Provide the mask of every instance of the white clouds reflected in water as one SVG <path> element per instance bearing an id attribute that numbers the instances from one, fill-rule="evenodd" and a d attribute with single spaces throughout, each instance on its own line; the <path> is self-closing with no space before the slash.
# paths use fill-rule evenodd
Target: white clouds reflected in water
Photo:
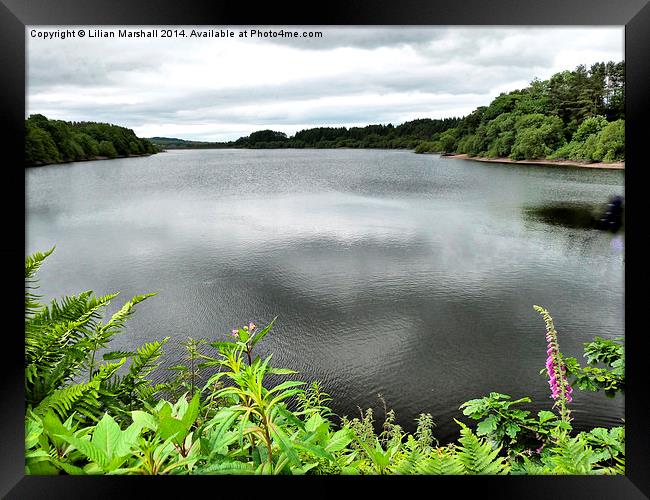
<path id="1" fill-rule="evenodd" d="M 600 61 L 623 61 L 624 27 L 308 27 L 309 31 L 321 30 L 323 38 L 87 38 L 44 39 L 30 36 L 32 28 L 40 32 L 79 27 L 27 27 L 28 80 L 26 114 L 41 113 L 53 119 L 103 121 L 131 127 L 140 137 L 162 136 L 201 140 L 232 140 L 265 127 L 291 134 L 312 126 L 361 126 L 371 123 L 398 123 L 417 118 L 463 116 L 503 92 L 525 87 L 534 77 L 545 79 L 553 73 Z M 251 27 L 230 27 L 236 34 Z M 276 27 L 294 30 L 302 32 L 301 27 Z M 117 27 L 101 27 L 117 33 Z"/>

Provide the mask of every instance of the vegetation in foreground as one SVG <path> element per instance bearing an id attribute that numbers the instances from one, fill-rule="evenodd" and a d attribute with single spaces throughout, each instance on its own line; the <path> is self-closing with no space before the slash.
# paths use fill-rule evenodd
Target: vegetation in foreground
<path id="1" fill-rule="evenodd" d="M 146 139 L 138 138 L 131 129 L 105 123 L 85 122 L 68 122 L 60 120 L 50 120 L 40 114 L 33 114 L 25 122 L 26 129 L 25 144 L 25 165 L 30 166 L 93 159 L 123 157 L 131 155 L 144 155 L 157 153 L 159 149 Z"/>
<path id="2" fill-rule="evenodd" d="M 292 378 L 296 371 L 271 365 L 272 356 L 263 359 L 255 355 L 255 347 L 270 333 L 275 320 L 262 328 L 250 323 L 229 333 L 226 339 L 209 343 L 214 355 L 203 353 L 207 341 L 190 339 L 185 343 L 187 363 L 173 367 L 175 375 L 168 383 L 154 384 L 148 377 L 158 365 L 166 339 L 147 343 L 133 352 L 105 351 L 113 336 L 120 332 L 138 304 L 154 294 L 134 296 L 105 322 L 101 312 L 118 294 L 97 297 L 88 291 L 43 305 L 38 303 L 36 273 L 52 250 L 26 257 L 25 334 L 25 470 L 28 475 L 81 474 L 572 474 L 625 474 L 624 427 L 598 428 L 576 434 L 571 427 L 571 406 L 573 389 L 602 391 L 611 396 L 624 390 L 624 347 L 621 339 L 597 339 L 585 345 L 586 366 L 562 355 L 552 318 L 547 310 L 535 305 L 546 324 L 547 360 L 544 368 L 554 405 L 534 415 L 523 406 L 530 398 L 513 399 L 497 392 L 461 404 L 459 410 L 477 426 L 458 420 L 460 435 L 456 442 L 440 446 L 435 436 L 432 415 L 421 413 L 415 433 L 406 433 L 397 423 L 394 411 L 387 411 L 381 424 L 369 409 L 356 418 L 337 417 L 327 405 L 331 399 L 315 381 L 309 386 Z M 213 371 L 205 383 L 199 383 L 201 370 Z M 285 379 L 274 385 L 268 383 L 268 376 Z"/>

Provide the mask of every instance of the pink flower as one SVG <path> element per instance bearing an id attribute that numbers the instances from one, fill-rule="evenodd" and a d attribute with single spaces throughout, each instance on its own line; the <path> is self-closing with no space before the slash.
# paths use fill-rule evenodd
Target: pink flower
<path id="1" fill-rule="evenodd" d="M 253 332 L 252 331 L 256 328 L 256 325 L 252 322 L 250 322 L 248 326 L 249 331 Z"/>
<path id="2" fill-rule="evenodd" d="M 238 337 L 238 331 L 237 329 L 233 329 L 231 333 L 231 336 L 234 337 Z"/>

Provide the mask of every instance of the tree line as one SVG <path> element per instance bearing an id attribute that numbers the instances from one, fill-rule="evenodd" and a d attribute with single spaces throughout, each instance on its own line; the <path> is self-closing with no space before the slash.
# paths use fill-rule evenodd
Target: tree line
<path id="1" fill-rule="evenodd" d="M 479 107 L 461 120 L 458 125 L 418 145 L 415 152 L 436 152 L 459 153 L 489 158 L 506 157 L 516 160 L 531 159 L 565 159 L 591 162 L 624 160 L 625 151 L 624 96 L 625 70 L 624 62 L 595 63 L 588 69 L 582 64 L 573 71 L 563 71 L 555 74 L 547 80 L 534 79 L 527 88 L 498 95 L 488 106 Z"/>
<path id="2" fill-rule="evenodd" d="M 285 133 L 267 129 L 254 132 L 247 136 L 228 142 L 208 142 L 186 141 L 180 139 L 156 137 L 149 139 L 157 146 L 170 149 L 183 148 L 244 148 L 265 149 L 288 148 L 375 148 L 398 149 L 413 149 L 424 140 L 431 139 L 447 129 L 457 126 L 461 119 L 456 118 L 433 119 L 425 118 L 409 121 L 397 126 L 390 124 L 368 125 L 364 127 L 317 127 L 298 131 L 294 136 L 288 137 Z"/>
<path id="3" fill-rule="evenodd" d="M 160 150 L 151 141 L 137 137 L 133 130 L 123 127 L 106 123 L 86 122 L 70 122 L 59 120 L 51 120 L 40 114 L 33 114 L 25 122 L 26 131 L 25 140 L 25 162 L 27 166 L 32 166 L 90 159 L 122 157 L 132 155 L 154 154 Z"/>
<path id="4" fill-rule="evenodd" d="M 390 124 L 369 125 L 364 127 L 319 127 L 302 130 L 289 138 L 285 133 L 271 130 L 260 130 L 230 142 L 200 142 L 166 138 L 151 138 L 152 143 L 164 148 L 392 148 L 413 149 L 417 152 L 460 153 L 488 158 L 533 159 L 565 159 L 591 162 L 624 160 L 625 138 L 624 108 L 625 98 L 625 62 L 594 63 L 588 68 L 582 64 L 572 71 L 566 70 L 553 75 L 547 80 L 534 79 L 527 87 L 498 95 L 488 106 L 479 107 L 465 117 L 437 119 L 424 118 L 406 122 L 397 126 Z"/>

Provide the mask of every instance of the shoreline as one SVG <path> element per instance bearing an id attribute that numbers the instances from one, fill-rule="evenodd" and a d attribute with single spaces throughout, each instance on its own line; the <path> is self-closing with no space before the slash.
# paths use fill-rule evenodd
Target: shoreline
<path id="1" fill-rule="evenodd" d="M 89 161 L 108 160 L 128 158 L 135 157 L 144 157 L 153 155 L 158 153 L 146 153 L 142 154 L 132 154 L 112 157 L 100 156 L 75 160 L 57 162 L 55 163 L 42 163 L 27 165 L 25 165 L 25 168 L 44 167 L 44 166 L 65 164 L 77 162 Z"/>
<path id="2" fill-rule="evenodd" d="M 460 154 L 442 155 L 439 157 L 447 159 L 457 159 L 478 161 L 483 162 L 509 164 L 524 164 L 548 166 L 568 166 L 582 168 L 602 169 L 613 170 L 625 170 L 625 162 L 605 163 L 590 163 L 567 160 L 512 160 L 508 158 L 497 158 L 471 157 L 467 154 Z"/>

